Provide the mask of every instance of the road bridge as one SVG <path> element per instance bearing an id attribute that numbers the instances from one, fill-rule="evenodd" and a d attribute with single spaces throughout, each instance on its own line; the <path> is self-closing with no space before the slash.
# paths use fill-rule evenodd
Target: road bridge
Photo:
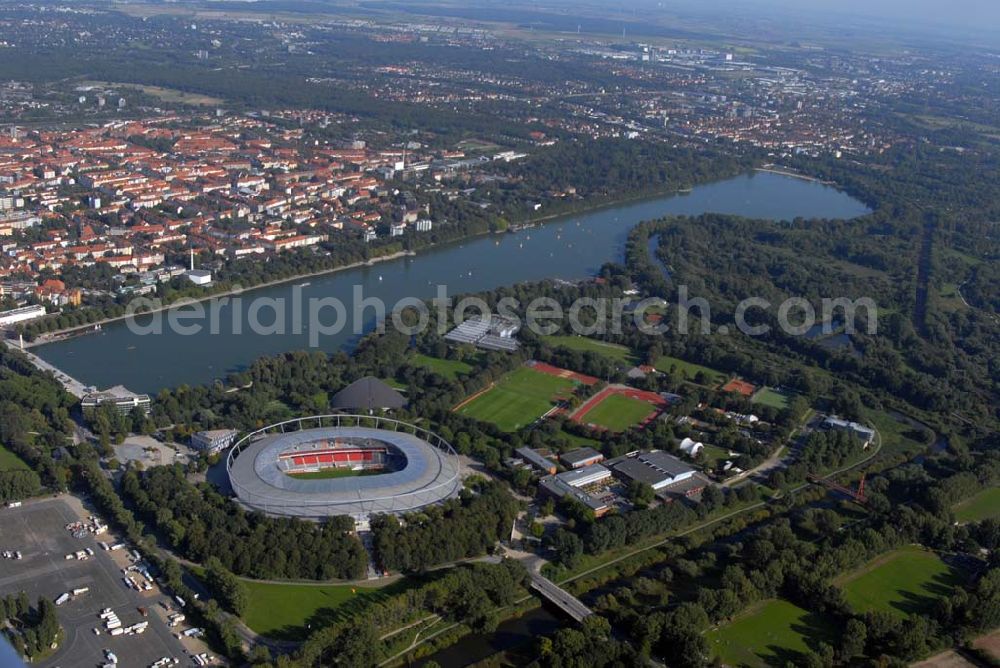
<path id="1" fill-rule="evenodd" d="M 577 598 L 543 576 L 539 573 L 531 573 L 531 587 L 544 598 L 552 603 L 576 621 L 581 622 L 594 613 L 588 607 Z"/>

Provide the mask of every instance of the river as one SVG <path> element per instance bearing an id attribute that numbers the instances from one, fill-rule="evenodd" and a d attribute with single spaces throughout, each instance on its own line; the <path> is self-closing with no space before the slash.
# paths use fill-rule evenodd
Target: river
<path id="1" fill-rule="evenodd" d="M 99 332 L 42 345 L 33 352 L 83 383 L 103 388 L 121 383 L 133 391 L 153 393 L 165 387 L 208 383 L 245 368 L 259 357 L 309 347 L 309 329 L 291 333 L 292 307 L 286 306 L 284 334 L 273 335 L 249 333 L 247 315 L 251 307 L 251 296 L 289 300 L 298 289 L 305 304 L 310 298 L 337 297 L 351 308 L 354 286 L 360 286 L 364 296 L 381 298 L 389 308 L 405 297 L 432 298 L 443 284 L 451 296 L 546 278 L 578 279 L 593 275 L 604 262 L 621 260 L 628 231 L 638 222 L 672 214 L 696 215 L 711 212 L 779 220 L 798 217 L 853 218 L 869 211 L 862 203 L 835 189 L 821 184 L 770 173 L 754 173 L 696 187 L 690 192 L 629 202 L 555 220 L 511 234 L 483 236 L 438 247 L 407 257 L 245 292 L 238 305 L 219 303 L 219 330 L 214 334 L 207 325 L 194 335 L 165 330 L 162 334 L 143 334 L 132 331 L 124 321 L 108 324 Z M 338 334 L 320 338 L 318 348 L 328 351 L 350 349 L 360 335 L 349 328 Z M 370 309 L 364 314 L 362 331 L 374 327 L 376 313 Z M 259 321 L 269 325 L 274 318 L 270 308 L 260 310 Z M 242 334 L 233 333 L 234 308 L 244 324 Z"/>

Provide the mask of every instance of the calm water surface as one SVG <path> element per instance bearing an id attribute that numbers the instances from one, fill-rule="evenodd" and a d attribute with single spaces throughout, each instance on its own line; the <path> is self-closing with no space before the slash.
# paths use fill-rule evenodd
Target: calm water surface
<path id="1" fill-rule="evenodd" d="M 241 304 L 244 333 L 232 333 L 233 306 L 225 303 L 218 308 L 221 331 L 184 335 L 172 333 L 137 335 L 123 321 L 106 325 L 101 332 L 37 347 L 34 352 L 84 383 L 102 388 L 121 383 L 133 391 L 153 393 L 164 387 L 208 383 L 244 368 L 259 357 L 309 347 L 309 329 L 298 334 L 258 335 L 246 331 L 251 297 L 291 298 L 294 289 L 301 290 L 302 300 L 332 296 L 341 299 L 350 311 L 355 284 L 362 287 L 364 296 L 380 298 L 390 307 L 404 297 L 432 298 L 440 285 L 446 285 L 450 296 L 545 278 L 577 279 L 593 275 L 604 262 L 621 260 L 628 231 L 638 222 L 671 214 L 695 215 L 711 212 L 780 220 L 798 217 L 851 218 L 868 212 L 864 205 L 845 194 L 821 184 L 767 173 L 757 173 L 697 187 L 692 192 L 629 203 L 556 220 L 513 234 L 485 236 L 428 250 L 419 255 L 245 292 Z M 340 334 L 321 338 L 319 348 L 330 351 L 350 348 L 359 337 L 349 328 Z M 369 308 L 363 320 L 368 331 L 374 326 L 376 313 Z M 258 319 L 268 325 L 275 316 L 265 308 Z M 291 306 L 285 312 L 286 322 L 291 323 Z M 332 311 L 327 311 L 326 322 L 333 321 Z"/>

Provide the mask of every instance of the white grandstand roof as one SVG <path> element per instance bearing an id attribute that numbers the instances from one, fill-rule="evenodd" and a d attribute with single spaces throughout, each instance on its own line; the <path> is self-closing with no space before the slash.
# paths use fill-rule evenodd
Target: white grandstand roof
<path id="1" fill-rule="evenodd" d="M 447 449 L 436 447 L 426 440 L 406 431 L 353 426 L 333 426 L 267 435 L 233 449 L 228 462 L 230 480 L 239 500 L 245 505 L 272 514 L 314 518 L 338 515 L 348 515 L 365 519 L 372 514 L 409 512 L 456 495 L 461 487 L 458 458 L 442 440 Z M 323 442 L 338 439 L 369 439 L 389 446 L 405 457 L 406 464 L 399 470 L 378 475 L 319 479 L 305 479 L 289 476 L 278 467 L 278 454 L 310 442 Z"/>

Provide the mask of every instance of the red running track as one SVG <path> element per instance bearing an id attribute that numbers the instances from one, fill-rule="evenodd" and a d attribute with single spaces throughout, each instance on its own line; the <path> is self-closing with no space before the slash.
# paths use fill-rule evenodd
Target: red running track
<path id="1" fill-rule="evenodd" d="M 595 377 L 564 369 L 543 362 L 535 361 L 530 361 L 525 364 L 536 371 L 549 375 L 569 379 L 587 386 L 591 386 L 597 383 L 599 379 Z"/>
<path id="2" fill-rule="evenodd" d="M 649 416 L 642 420 L 639 426 L 644 426 L 653 420 L 662 410 L 668 406 L 669 402 L 657 393 L 638 389 L 622 385 L 612 385 L 605 388 L 584 402 L 569 418 L 581 424 L 586 424 L 585 416 L 599 404 L 611 395 L 617 394 L 648 403 L 654 407 Z"/>

